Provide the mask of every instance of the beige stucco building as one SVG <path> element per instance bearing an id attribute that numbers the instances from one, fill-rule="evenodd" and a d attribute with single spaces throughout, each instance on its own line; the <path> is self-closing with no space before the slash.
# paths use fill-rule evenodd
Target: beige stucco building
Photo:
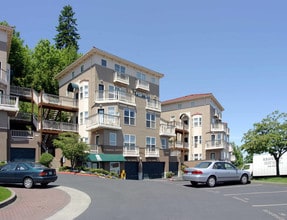
<path id="1" fill-rule="evenodd" d="M 182 159 L 186 162 L 190 161 L 215 159 L 220 160 L 230 160 L 232 155 L 232 149 L 229 140 L 229 129 L 227 123 L 223 122 L 222 117 L 222 113 L 224 109 L 215 97 L 210 92 L 205 94 L 196 94 L 180 97 L 162 102 L 162 118 L 172 124 L 173 123 L 180 125 L 182 129 L 176 129 L 176 137 L 171 139 L 172 144 L 171 148 L 178 146 L 176 145 L 182 146 L 184 154 Z"/>

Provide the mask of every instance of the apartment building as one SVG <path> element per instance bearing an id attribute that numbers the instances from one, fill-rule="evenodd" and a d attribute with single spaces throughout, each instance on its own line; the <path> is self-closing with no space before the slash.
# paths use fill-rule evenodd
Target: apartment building
<path id="1" fill-rule="evenodd" d="M 167 172 L 171 169 L 177 169 L 178 164 L 177 157 L 171 157 L 168 147 L 168 139 L 175 134 L 172 127 L 161 123 L 161 104 L 159 100 L 159 90 L 160 80 L 164 75 L 157 72 L 96 48 L 92 49 L 61 72 L 55 76 L 59 83 L 59 95 L 67 97 L 78 99 L 78 114 L 75 119 L 78 123 L 78 131 L 81 137 L 91 148 L 91 152 L 88 165 L 95 168 L 102 168 L 119 173 L 124 169 L 128 179 L 136 179 L 162 177 Z"/>
<path id="2" fill-rule="evenodd" d="M 215 97 L 210 92 L 205 94 L 195 94 L 164 101 L 161 103 L 162 111 L 161 117 L 170 124 L 174 124 L 176 127 L 176 136 L 170 139 L 170 149 L 181 149 L 181 158 L 184 163 L 188 165 L 188 161 L 207 160 L 211 159 L 224 160 L 231 160 L 232 150 L 229 140 L 229 131 L 228 124 L 222 121 L 222 113 L 224 109 Z"/>
<path id="3" fill-rule="evenodd" d="M 9 54 L 10 51 L 13 32 L 13 28 L 6 26 L 0 25 L 0 141 L 0 161 L 6 161 L 9 156 L 9 151 L 7 147 L 10 145 L 10 123 L 9 118 L 15 116 L 19 109 L 18 105 L 19 101 L 18 97 L 10 95 L 10 65 L 8 64 Z"/>

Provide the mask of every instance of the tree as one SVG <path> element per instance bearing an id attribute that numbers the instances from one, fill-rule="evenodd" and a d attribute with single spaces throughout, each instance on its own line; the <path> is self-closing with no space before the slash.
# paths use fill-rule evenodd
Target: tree
<path id="1" fill-rule="evenodd" d="M 88 147 L 88 145 L 80 140 L 80 136 L 78 134 L 70 132 L 63 132 L 58 135 L 58 138 L 53 140 L 53 142 L 54 146 L 61 149 L 64 157 L 71 161 L 71 166 L 73 170 L 77 164 L 82 161 L 84 161 L 87 155 Z"/>
<path id="2" fill-rule="evenodd" d="M 235 143 L 231 143 L 233 149 L 233 153 L 236 159 L 233 163 L 235 166 L 239 168 L 243 166 L 244 160 L 243 162 L 243 157 L 240 147 L 239 148 L 236 144 L 235 146 Z"/>
<path id="3" fill-rule="evenodd" d="M 287 113 L 280 113 L 279 111 L 275 111 L 270 114 L 259 123 L 255 123 L 253 126 L 253 129 L 251 129 L 246 133 L 244 135 L 242 140 L 244 143 L 241 148 L 250 154 L 258 153 L 256 154 L 264 153 L 268 153 L 273 156 L 276 162 L 276 175 L 279 176 L 280 174 L 279 165 L 279 161 L 281 157 L 287 150 Z"/>
<path id="4" fill-rule="evenodd" d="M 73 11 L 72 7 L 69 5 L 65 6 L 64 6 L 63 10 L 62 10 L 58 20 L 59 22 L 58 27 L 57 25 L 56 29 L 58 33 L 54 39 L 55 40 L 55 44 L 57 49 L 69 48 L 73 47 L 77 50 L 79 49 L 78 42 L 76 42 L 80 39 L 80 35 L 77 32 L 77 25 L 76 20 L 74 17 L 75 13 Z"/>

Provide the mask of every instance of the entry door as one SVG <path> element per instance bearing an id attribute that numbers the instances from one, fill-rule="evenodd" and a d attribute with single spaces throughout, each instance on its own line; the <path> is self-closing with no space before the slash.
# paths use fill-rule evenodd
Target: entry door
<path id="1" fill-rule="evenodd" d="M 99 100 L 103 100 L 104 98 L 104 85 L 103 84 L 99 84 L 98 88 L 99 94 L 98 96 Z"/>
<path id="2" fill-rule="evenodd" d="M 104 109 L 98 109 L 98 120 L 99 124 L 104 124 Z"/>

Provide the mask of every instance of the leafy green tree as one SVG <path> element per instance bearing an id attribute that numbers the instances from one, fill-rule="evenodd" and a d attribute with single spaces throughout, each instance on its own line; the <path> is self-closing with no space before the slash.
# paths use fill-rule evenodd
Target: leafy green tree
<path id="1" fill-rule="evenodd" d="M 58 27 L 57 25 L 56 29 L 58 33 L 54 39 L 55 40 L 56 48 L 58 49 L 69 48 L 73 47 L 77 50 L 79 49 L 78 42 L 80 38 L 80 36 L 77 32 L 77 22 L 76 24 L 77 19 L 74 18 L 75 13 L 73 11 L 72 7 L 69 5 L 65 6 L 64 6 L 63 10 L 62 10 L 58 20 L 59 22 Z"/>
<path id="2" fill-rule="evenodd" d="M 233 155 L 234 155 L 236 159 L 233 163 L 235 166 L 239 168 L 243 166 L 244 162 L 243 159 L 243 155 L 241 151 L 240 147 L 238 147 L 235 143 L 231 143 L 233 150 Z"/>
<path id="3" fill-rule="evenodd" d="M 80 142 L 80 137 L 78 134 L 70 132 L 63 132 L 58 135 L 58 138 L 54 139 L 53 142 L 54 146 L 61 149 L 64 157 L 71 161 L 71 167 L 74 169 L 76 165 L 80 162 L 84 162 L 87 155 L 88 148 L 89 149 L 87 144 L 81 141 Z"/>
<path id="4" fill-rule="evenodd" d="M 287 113 L 280 113 L 279 111 L 275 111 L 270 114 L 259 123 L 255 123 L 253 126 L 253 129 L 251 129 L 246 133 L 244 135 L 242 139 L 244 143 L 242 147 L 247 153 L 252 154 L 256 153 L 259 154 L 264 153 L 268 153 L 273 156 L 276 162 L 276 175 L 279 176 L 280 174 L 279 165 L 279 161 L 281 157 L 287 150 Z"/>

